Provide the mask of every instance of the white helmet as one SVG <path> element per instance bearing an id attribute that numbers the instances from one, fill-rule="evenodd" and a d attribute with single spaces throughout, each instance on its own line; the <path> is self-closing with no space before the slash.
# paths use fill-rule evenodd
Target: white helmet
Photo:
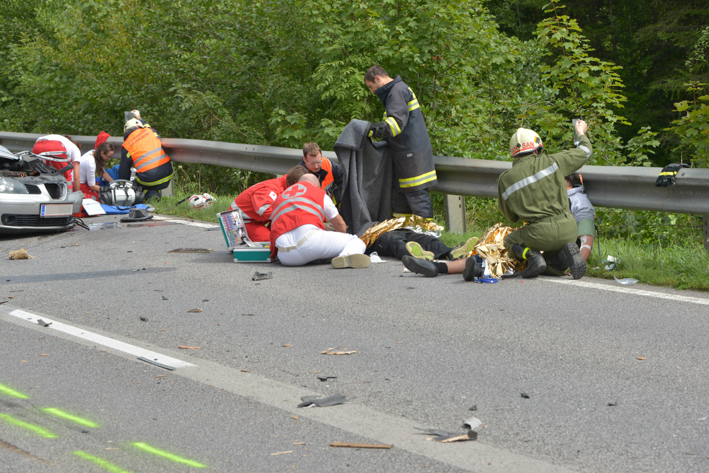
<path id="1" fill-rule="evenodd" d="M 529 129 L 519 128 L 512 136 L 510 140 L 510 155 L 514 157 L 526 154 L 534 151 L 543 149 L 543 144 L 539 135 L 534 131 Z"/>
<path id="2" fill-rule="evenodd" d="M 214 197 L 207 193 L 203 193 L 202 195 L 194 195 L 189 198 L 188 201 L 194 208 L 199 209 L 203 209 L 212 205 L 214 201 Z"/>
<path id="3" fill-rule="evenodd" d="M 125 133 L 129 130 L 136 128 L 141 127 L 141 128 L 145 126 L 141 120 L 137 118 L 133 118 L 125 122 L 124 129 L 124 133 Z"/>

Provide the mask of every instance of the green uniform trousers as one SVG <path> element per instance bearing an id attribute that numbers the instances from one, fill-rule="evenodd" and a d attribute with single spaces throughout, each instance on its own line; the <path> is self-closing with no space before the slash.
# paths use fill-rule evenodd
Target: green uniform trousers
<path id="1" fill-rule="evenodd" d="M 553 217 L 547 218 L 537 222 L 526 225 L 510 233 L 504 240 L 504 246 L 511 255 L 513 245 L 518 244 L 524 247 L 528 247 L 533 250 L 542 251 L 545 259 L 552 257 L 562 249 L 567 243 L 576 241 L 578 229 L 575 219 L 570 212 Z M 557 274 L 557 270 L 549 268 L 546 274 Z"/>

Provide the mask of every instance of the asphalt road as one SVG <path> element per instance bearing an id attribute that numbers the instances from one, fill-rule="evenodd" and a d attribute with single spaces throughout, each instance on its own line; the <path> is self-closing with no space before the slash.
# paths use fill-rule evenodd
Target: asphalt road
<path id="1" fill-rule="evenodd" d="M 220 230 L 165 221 L 147 225 L 99 224 L 118 221 L 115 217 L 92 218 L 93 230 L 0 239 L 0 255 L 24 247 L 34 260 L 0 261 L 0 320 L 0 472 L 81 471 L 295 471 L 326 472 L 337 471 L 614 472 L 621 471 L 692 472 L 709 471 L 708 294 L 589 279 L 547 278 L 502 281 L 496 284 L 465 283 L 459 275 L 430 279 L 402 273 L 403 265 L 393 260 L 362 270 L 333 270 L 328 264 L 291 268 L 262 263 L 232 263 Z M 477 441 L 444 444 L 428 441 L 414 427 L 428 427 L 463 433 L 462 421 L 473 415 L 482 421 Z M 336 407 L 297 408 L 301 395 L 343 393 L 349 401 Z M 392 449 L 330 448 L 331 441 L 395 445 Z M 209 248 L 213 253 L 166 253 L 175 248 Z M 357 351 L 339 356 L 320 354 L 331 346 Z M 253 282 L 254 271 L 272 271 L 273 279 Z M 141 355 L 177 369 L 170 371 L 137 359 Z M 53 323 L 43 328 L 37 318 Z"/>

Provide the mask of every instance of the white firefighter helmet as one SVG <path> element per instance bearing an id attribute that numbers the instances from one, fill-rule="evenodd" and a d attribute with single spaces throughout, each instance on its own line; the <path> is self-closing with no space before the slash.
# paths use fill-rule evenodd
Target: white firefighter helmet
<path id="1" fill-rule="evenodd" d="M 510 155 L 514 157 L 529 153 L 543 148 L 543 144 L 539 135 L 535 132 L 529 129 L 519 128 L 512 136 L 510 140 Z"/>
<path id="2" fill-rule="evenodd" d="M 203 209 L 210 206 L 215 201 L 214 197 L 207 193 L 203 193 L 202 195 L 194 195 L 189 198 L 188 201 L 194 208 L 199 209 Z"/>
<path id="3" fill-rule="evenodd" d="M 124 129 L 124 133 L 125 133 L 130 130 L 136 128 L 141 127 L 141 128 L 145 126 L 140 119 L 137 118 L 133 118 L 125 122 Z"/>

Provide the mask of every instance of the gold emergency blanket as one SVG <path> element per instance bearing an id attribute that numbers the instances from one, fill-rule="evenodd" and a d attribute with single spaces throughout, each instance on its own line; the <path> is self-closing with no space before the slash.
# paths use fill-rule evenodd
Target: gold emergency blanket
<path id="1" fill-rule="evenodd" d="M 505 237 L 514 230 L 511 227 L 503 226 L 500 222 L 487 230 L 479 240 L 471 254 L 477 254 L 486 260 L 491 273 L 493 277 L 500 277 L 507 272 L 510 268 L 517 271 L 521 269 L 519 261 L 510 259 L 507 251 L 504 246 L 503 242 Z"/>
<path id="2" fill-rule="evenodd" d="M 402 228 L 411 228 L 415 231 L 423 233 L 428 231 L 439 232 L 443 231 L 444 227 L 440 226 L 433 222 L 427 220 L 420 216 L 412 215 L 413 216 L 389 219 L 381 222 L 369 228 L 360 238 L 368 247 L 372 245 L 376 239 L 384 233 Z"/>

